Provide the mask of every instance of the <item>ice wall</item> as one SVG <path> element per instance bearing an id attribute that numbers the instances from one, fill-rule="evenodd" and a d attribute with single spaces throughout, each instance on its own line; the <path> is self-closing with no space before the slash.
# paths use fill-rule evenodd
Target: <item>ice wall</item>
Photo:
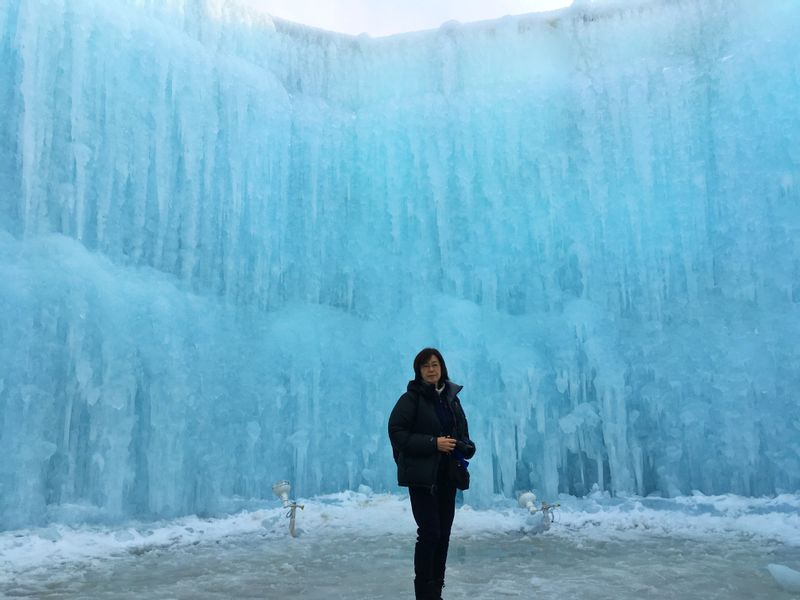
<path id="1" fill-rule="evenodd" d="M 595 484 L 614 493 L 734 493 L 757 495 L 800 489 L 800 308 L 800 42 L 794 32 L 800 9 L 793 1 L 691 0 L 605 4 L 380 39 L 339 36 L 269 19 L 234 3 L 199 1 L 6 0 L 0 11 L 0 297 L 0 529 L 55 520 L 102 521 L 230 511 L 271 494 L 272 481 L 289 477 L 301 496 L 353 487 L 396 489 L 385 429 L 387 413 L 404 388 L 415 350 L 432 343 L 443 349 L 453 378 L 465 385 L 463 400 L 480 453 L 473 463 L 473 505 L 524 487 L 582 495 Z"/>

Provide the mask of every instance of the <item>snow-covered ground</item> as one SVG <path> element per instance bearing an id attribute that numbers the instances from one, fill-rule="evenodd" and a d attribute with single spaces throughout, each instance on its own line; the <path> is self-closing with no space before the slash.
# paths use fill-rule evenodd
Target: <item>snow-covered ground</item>
<path id="1" fill-rule="evenodd" d="M 54 527 L 0 533 L 0 596 L 12 598 L 410 598 L 414 525 L 406 496 L 347 492 L 303 500 L 306 509 L 298 513 L 298 537 L 289 538 L 286 511 L 275 502 L 259 509 L 220 519 L 185 518 L 161 523 L 133 523 L 118 528 Z M 649 498 L 614 498 L 599 494 L 581 499 L 562 497 L 555 524 L 546 532 L 537 531 L 538 520 L 502 498 L 492 510 L 475 510 L 466 504 L 457 511 L 448 569 L 447 598 L 533 597 L 559 599 L 704 598 L 797 598 L 797 594 L 781 589 L 766 568 L 770 563 L 800 569 L 800 495 L 783 495 L 772 499 L 698 495 L 671 499 Z"/>

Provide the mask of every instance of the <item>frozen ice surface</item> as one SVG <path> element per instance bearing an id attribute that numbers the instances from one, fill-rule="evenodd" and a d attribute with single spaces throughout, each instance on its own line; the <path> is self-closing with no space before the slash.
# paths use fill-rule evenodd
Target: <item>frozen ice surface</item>
<path id="1" fill-rule="evenodd" d="M 289 538 L 284 509 L 271 506 L 221 519 L 188 518 L 155 524 L 132 524 L 114 529 L 57 527 L 59 536 L 40 530 L 0 534 L 0 593 L 12 597 L 61 598 L 288 598 L 410 598 L 414 525 L 406 496 L 345 493 L 305 500 L 306 509 L 298 515 L 299 537 Z M 476 510 L 464 505 L 457 512 L 449 562 L 447 597 L 493 600 L 504 597 L 534 597 L 555 600 L 580 598 L 617 600 L 650 599 L 788 599 L 795 597 L 780 588 L 766 569 L 771 562 L 800 564 L 800 496 L 765 499 L 691 496 L 672 500 L 635 498 L 613 499 L 599 494 L 583 499 L 564 497 L 557 521 L 547 533 L 533 535 L 526 529 L 526 512 L 500 500 L 494 509 Z"/>
<path id="2" fill-rule="evenodd" d="M 387 415 L 410 375 L 409 360 L 423 344 L 441 347 L 459 384 L 478 449 L 466 502 L 480 508 L 524 488 L 583 496 L 595 488 L 613 494 L 675 497 L 694 493 L 769 496 L 800 490 L 800 35 L 800 3 L 793 0 L 705 0 L 586 2 L 573 9 L 378 39 L 337 35 L 285 23 L 225 0 L 3 0 L 0 4 L 0 459 L 0 531 L 57 523 L 97 525 L 234 513 L 270 499 L 272 482 L 286 478 L 306 497 L 366 486 L 378 492 L 394 492 L 394 466 L 385 433 Z"/>

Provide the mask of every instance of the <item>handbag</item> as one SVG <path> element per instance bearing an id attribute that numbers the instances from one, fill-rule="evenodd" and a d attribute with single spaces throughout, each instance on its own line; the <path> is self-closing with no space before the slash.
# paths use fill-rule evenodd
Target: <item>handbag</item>
<path id="1" fill-rule="evenodd" d="M 469 488 L 470 479 L 470 475 L 468 471 L 468 462 L 461 456 L 455 455 L 450 457 L 449 468 L 449 478 L 458 490 L 465 490 Z"/>

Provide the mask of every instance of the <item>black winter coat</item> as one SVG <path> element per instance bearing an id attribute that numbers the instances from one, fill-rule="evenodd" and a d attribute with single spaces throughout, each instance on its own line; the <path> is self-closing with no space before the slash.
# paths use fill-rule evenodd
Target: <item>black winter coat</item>
<path id="1" fill-rule="evenodd" d="M 440 462 L 445 455 L 438 451 L 436 438 L 443 435 L 442 426 L 436 413 L 435 404 L 438 400 L 438 395 L 433 385 L 414 380 L 408 383 L 407 391 L 398 400 L 389 418 L 388 431 L 397 462 L 398 472 L 398 486 L 424 486 L 429 487 L 435 485 Z M 458 443 L 457 447 L 467 460 L 475 454 L 475 445 L 469 438 L 469 434 L 467 420 L 457 395 L 463 387 L 447 380 L 442 394 L 452 408 L 455 422 L 454 436 Z"/>

